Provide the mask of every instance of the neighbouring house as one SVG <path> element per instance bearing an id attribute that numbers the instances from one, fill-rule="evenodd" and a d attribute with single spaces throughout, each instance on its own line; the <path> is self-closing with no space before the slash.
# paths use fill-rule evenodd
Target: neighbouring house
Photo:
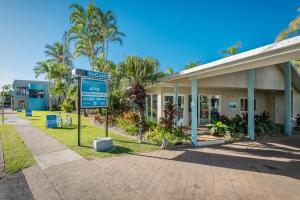
<path id="1" fill-rule="evenodd" d="M 265 111 L 270 113 L 272 121 L 278 123 L 284 123 L 286 134 L 291 135 L 291 118 L 300 113 L 300 75 L 298 70 L 289 62 L 300 57 L 300 36 L 296 37 L 228 57 L 190 69 L 181 71 L 177 74 L 169 76 L 160 80 L 157 84 L 150 86 L 146 88 L 146 115 L 155 119 L 159 119 L 162 115 L 165 103 L 170 102 L 177 105 L 179 112 L 177 123 L 184 126 L 190 126 L 193 145 L 197 145 L 197 127 L 208 123 L 222 115 L 232 117 L 237 114 L 248 113 L 248 135 L 251 140 L 255 139 L 254 126 L 254 114 Z"/>
<path id="2" fill-rule="evenodd" d="M 48 110 L 49 108 L 48 86 L 49 86 L 48 82 L 44 81 L 22 80 L 14 80 L 12 85 L 13 91 L 11 92 L 12 100 L 12 108 L 15 109 L 19 107 L 21 107 L 24 109 L 28 108 L 34 110 Z"/>

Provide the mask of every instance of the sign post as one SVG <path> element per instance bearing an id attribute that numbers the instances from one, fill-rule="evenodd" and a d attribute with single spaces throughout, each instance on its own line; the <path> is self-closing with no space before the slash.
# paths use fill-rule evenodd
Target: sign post
<path id="1" fill-rule="evenodd" d="M 4 127 L 4 116 L 5 118 L 4 113 L 4 103 L 5 99 L 4 92 L 4 88 L 2 92 L 2 97 L 1 101 L 2 105 L 2 124 Z"/>
<path id="2" fill-rule="evenodd" d="M 81 122 L 81 109 L 91 109 L 100 108 L 98 109 L 105 108 L 106 110 L 106 121 L 105 134 L 106 138 L 94 140 L 94 149 L 97 151 L 103 151 L 108 150 L 112 148 L 112 142 L 111 138 L 108 138 L 108 81 L 111 75 L 103 72 L 99 72 L 79 69 L 74 69 L 72 72 L 73 75 L 77 77 L 78 83 L 78 146 L 80 146 Z"/>
<path id="3" fill-rule="evenodd" d="M 79 75 L 78 80 L 78 109 L 77 107 L 78 115 L 78 146 L 80 146 L 80 135 L 81 119 L 81 86 L 80 88 L 81 84 L 81 78 Z"/>

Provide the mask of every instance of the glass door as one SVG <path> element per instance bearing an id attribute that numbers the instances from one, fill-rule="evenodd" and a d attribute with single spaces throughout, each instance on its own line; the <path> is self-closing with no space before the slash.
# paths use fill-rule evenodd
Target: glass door
<path id="1" fill-rule="evenodd" d="M 210 114 L 211 118 L 210 116 L 212 122 L 214 121 L 218 121 L 219 119 L 221 107 L 220 106 L 220 96 L 218 95 L 212 95 L 211 98 L 210 102 L 211 102 Z"/>
<path id="2" fill-rule="evenodd" d="M 219 95 L 198 95 L 197 98 L 197 124 L 198 126 L 203 125 L 205 125 L 212 122 L 214 120 L 218 120 L 219 118 L 221 106 L 220 108 L 220 101 L 221 96 Z M 189 95 L 188 100 L 189 109 L 188 112 L 188 124 L 191 125 L 191 104 L 192 98 L 191 100 L 191 95 Z"/>
<path id="3" fill-rule="evenodd" d="M 209 123 L 210 123 L 210 99 L 208 95 L 199 95 L 200 102 L 199 100 L 198 102 L 199 104 L 198 109 L 199 107 L 198 112 L 200 116 L 200 118 L 198 118 L 198 125 L 205 125 Z"/>

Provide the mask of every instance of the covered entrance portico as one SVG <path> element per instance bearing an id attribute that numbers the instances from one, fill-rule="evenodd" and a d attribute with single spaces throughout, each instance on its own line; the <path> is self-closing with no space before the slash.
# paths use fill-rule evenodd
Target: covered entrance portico
<path id="1" fill-rule="evenodd" d="M 248 115 L 248 137 L 251 141 L 255 139 L 255 130 L 254 121 L 256 101 L 255 89 L 261 89 L 273 91 L 273 86 L 278 85 L 279 90 L 284 93 L 283 102 L 284 105 L 276 105 L 283 107 L 284 131 L 289 137 L 292 133 L 292 129 L 291 122 L 293 105 L 292 92 L 297 90 L 298 85 L 292 85 L 292 79 L 299 75 L 291 61 L 300 57 L 300 36 L 269 45 L 256 49 L 225 58 L 220 60 L 183 71 L 178 74 L 163 79 L 162 82 L 169 84 L 173 84 L 174 89 L 173 92 L 174 102 L 177 106 L 177 100 L 182 86 L 190 85 L 190 94 L 188 98 L 190 106 L 188 114 L 189 124 L 191 124 L 191 136 L 193 145 L 198 146 L 197 133 L 197 126 L 211 121 L 212 118 L 220 114 L 220 107 L 222 95 L 218 94 L 210 94 L 204 95 L 206 91 L 201 91 L 202 88 L 222 88 L 223 86 L 228 89 L 232 89 L 234 94 L 236 88 L 245 88 L 246 92 L 245 109 Z M 275 69 L 282 73 L 282 84 L 276 77 L 272 77 Z M 296 97 L 300 91 L 294 93 Z M 223 76 L 222 80 L 217 78 Z M 265 104 L 269 106 L 267 101 Z"/>

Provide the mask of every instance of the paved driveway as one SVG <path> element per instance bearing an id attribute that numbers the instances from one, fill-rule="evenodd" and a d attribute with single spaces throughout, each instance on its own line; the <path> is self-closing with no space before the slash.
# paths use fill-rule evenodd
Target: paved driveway
<path id="1" fill-rule="evenodd" d="M 83 159 L 70 162 L 57 166 L 48 168 L 39 172 L 38 165 L 24 170 L 24 173 L 36 199 L 46 199 L 43 195 L 43 182 L 50 182 L 54 188 L 46 188 L 50 192 L 58 192 L 52 197 L 64 199 L 186 199 L 268 199 L 300 199 L 300 134 L 289 138 L 285 137 L 258 142 L 245 142 L 200 148 L 191 148 L 175 150 L 166 150 L 147 153 L 140 155 L 130 155 L 108 158 L 87 160 Z"/>

